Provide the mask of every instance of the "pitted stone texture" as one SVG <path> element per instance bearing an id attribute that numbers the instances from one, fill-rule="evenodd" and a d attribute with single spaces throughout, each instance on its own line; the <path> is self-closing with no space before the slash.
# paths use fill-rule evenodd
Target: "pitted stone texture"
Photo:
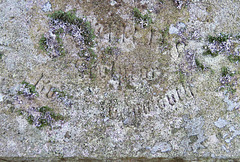
<path id="1" fill-rule="evenodd" d="M 164 152 L 168 152 L 172 150 L 171 145 L 169 143 L 165 142 L 159 142 L 161 143 L 156 143 L 152 149 L 151 150 L 151 151 L 153 154 L 157 152 L 158 151 L 160 151 L 164 153 Z"/>
<path id="2" fill-rule="evenodd" d="M 226 120 L 219 118 L 215 123 L 214 121 L 215 126 L 219 128 L 221 128 L 225 127 L 228 123 Z"/>

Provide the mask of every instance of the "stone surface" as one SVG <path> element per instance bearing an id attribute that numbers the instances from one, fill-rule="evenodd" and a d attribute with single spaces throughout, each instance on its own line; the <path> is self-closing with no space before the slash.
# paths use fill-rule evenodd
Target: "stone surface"
<path id="1" fill-rule="evenodd" d="M 109 159 L 128 158 L 171 158 L 178 157 L 182 159 L 191 160 L 205 158 L 234 159 L 239 160 L 240 150 L 239 82 L 240 72 L 238 61 L 230 60 L 230 56 L 238 56 L 240 47 L 240 16 L 239 12 L 240 2 L 228 0 L 223 1 L 209 0 L 208 2 L 192 0 L 166 0 L 160 1 L 156 0 L 122 1 L 114 0 L 108 1 L 104 0 L 58 1 L 1 0 L 0 5 L 0 135 L 0 157 L 67 157 Z M 77 16 L 90 23 L 96 36 L 93 47 L 87 44 L 83 40 L 83 28 L 77 29 L 76 25 L 60 24 L 64 29 L 58 31 L 48 15 L 58 10 L 75 12 Z M 47 52 L 40 49 L 39 41 L 43 35 L 53 42 Z M 138 8 L 142 15 L 141 23 L 137 24 L 137 19 L 134 15 L 134 8 Z M 230 35 L 225 42 L 218 41 L 223 34 Z M 52 110 L 44 112 L 39 109 L 45 106 Z M 36 127 L 36 121 L 42 121 L 43 127 Z M 60 54 L 59 49 L 60 43 L 65 52 Z M 213 36 L 214 42 L 208 37 Z"/>
<path id="2" fill-rule="evenodd" d="M 219 118 L 215 123 L 214 121 L 215 126 L 219 128 L 222 128 L 224 127 L 229 123 L 223 119 Z"/>
<path id="3" fill-rule="evenodd" d="M 45 3 L 43 7 L 42 6 L 42 10 L 45 12 L 49 12 L 52 11 L 51 7 L 52 7 L 50 2 L 46 2 L 48 3 Z"/>

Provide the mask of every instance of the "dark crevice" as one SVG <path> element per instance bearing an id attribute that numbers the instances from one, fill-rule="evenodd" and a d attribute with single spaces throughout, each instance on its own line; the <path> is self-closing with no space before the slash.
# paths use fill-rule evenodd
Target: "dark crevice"
<path id="1" fill-rule="evenodd" d="M 183 100 L 180 95 L 179 92 L 179 91 L 180 90 L 176 89 L 177 94 L 179 99 L 182 101 Z"/>
<path id="2" fill-rule="evenodd" d="M 174 105 L 171 101 L 169 96 L 167 94 L 166 96 L 170 105 L 173 106 Z"/>

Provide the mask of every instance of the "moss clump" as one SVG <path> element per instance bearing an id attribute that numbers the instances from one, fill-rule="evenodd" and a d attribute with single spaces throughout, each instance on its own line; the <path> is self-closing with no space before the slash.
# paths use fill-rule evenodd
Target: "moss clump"
<path id="1" fill-rule="evenodd" d="M 196 66 L 202 70 L 204 70 L 205 67 L 204 66 L 198 59 L 195 59 Z"/>
<path id="2" fill-rule="evenodd" d="M 151 18 L 148 14 L 142 15 L 142 14 L 139 10 L 138 8 L 134 8 L 133 11 L 133 15 L 137 24 L 142 24 L 142 27 L 146 27 L 150 25 L 152 23 L 152 19 Z"/>
<path id="3" fill-rule="evenodd" d="M 91 71 L 90 74 L 90 79 L 93 81 L 95 81 L 97 77 L 97 75 Z"/>
<path id="4" fill-rule="evenodd" d="M 58 94 L 56 95 L 59 97 L 64 97 L 68 95 L 63 91 L 57 90 L 59 89 L 54 88 L 52 91 Z"/>
<path id="5" fill-rule="evenodd" d="M 127 83 L 126 88 L 127 89 L 135 89 L 135 87 L 129 83 Z"/>
<path id="6" fill-rule="evenodd" d="M 172 46 L 170 42 L 169 41 L 170 37 L 169 36 L 169 26 L 164 29 L 160 31 L 161 35 L 161 36 L 158 40 L 160 44 L 161 47 L 165 50 L 167 50 L 168 48 L 168 50 L 172 48 Z"/>
<path id="7" fill-rule="evenodd" d="M 208 41 L 211 43 L 215 42 L 213 41 L 220 43 L 227 41 L 227 40 L 229 37 L 229 35 L 221 34 L 220 35 L 216 37 L 214 36 L 208 36 Z"/>
<path id="8" fill-rule="evenodd" d="M 25 89 L 26 88 L 29 90 L 30 94 L 26 94 L 26 95 L 34 95 L 39 96 L 39 94 L 36 90 L 36 86 L 25 81 L 24 81 L 20 84 L 23 84 Z M 24 92 L 25 91 L 18 91 L 19 96 L 21 94 L 25 94 Z"/>
<path id="9" fill-rule="evenodd" d="M 2 59 L 3 53 L 4 52 L 0 52 L 0 59 Z"/>
<path id="10" fill-rule="evenodd" d="M 228 58 L 229 61 L 232 62 L 236 62 L 240 61 L 240 56 L 234 55 L 229 55 Z"/>
<path id="11" fill-rule="evenodd" d="M 47 126 L 51 125 L 50 124 L 47 119 L 41 118 L 39 120 L 38 118 L 38 123 L 41 125 L 37 126 L 37 128 L 41 128 Z"/>
<path id="12" fill-rule="evenodd" d="M 43 106 L 39 108 L 39 112 L 40 112 L 44 114 L 49 111 L 51 111 L 52 113 L 53 109 L 47 106 Z"/>
<path id="13" fill-rule="evenodd" d="M 51 116 L 55 121 L 64 120 L 64 118 L 61 114 L 57 113 L 57 114 L 53 112 L 50 113 Z"/>
<path id="14" fill-rule="evenodd" d="M 51 117 L 52 118 L 57 121 L 59 120 L 63 120 L 64 118 L 61 114 L 57 113 L 59 114 L 54 113 L 53 109 L 47 106 L 44 106 L 40 107 L 38 111 L 42 113 L 42 115 L 46 115 L 47 112 L 49 112 Z"/>
<path id="15" fill-rule="evenodd" d="M 34 119 L 33 115 L 29 115 L 27 118 L 28 123 L 32 125 L 34 121 Z"/>
<path id="16" fill-rule="evenodd" d="M 86 45 L 93 46 L 94 44 L 93 39 L 94 41 L 94 37 L 95 39 L 94 31 L 91 27 L 91 25 L 88 21 L 84 21 L 82 18 L 78 18 L 72 11 L 64 12 L 60 10 L 61 11 L 56 11 L 48 16 L 52 18 L 52 19 L 59 20 L 60 20 L 67 23 L 71 24 L 76 25 L 81 29 L 82 29 L 83 33 L 82 34 L 84 38 L 84 41 Z"/>
<path id="17" fill-rule="evenodd" d="M 215 53 L 211 52 L 211 51 L 208 47 L 207 49 L 204 53 L 203 51 L 203 55 L 212 55 L 210 56 L 214 57 L 218 56 L 218 52 L 213 52 Z"/>
<path id="18" fill-rule="evenodd" d="M 23 115 L 24 111 L 22 110 L 17 110 L 17 114 L 19 115 Z"/>
<path id="19" fill-rule="evenodd" d="M 233 94 L 237 91 L 234 87 L 233 89 L 233 86 L 229 86 L 228 88 L 227 86 L 227 91 L 232 93 Z"/>
<path id="20" fill-rule="evenodd" d="M 90 48 L 88 48 L 88 52 L 90 53 L 90 57 L 93 59 L 96 59 L 97 57 L 96 53 L 94 52 L 95 51 Z"/>
<path id="21" fill-rule="evenodd" d="M 65 92 L 60 90 L 56 88 L 53 88 L 52 90 L 55 94 L 56 92 L 57 97 L 60 98 L 68 97 L 69 98 L 73 98 L 73 96 L 71 96 Z"/>
<path id="22" fill-rule="evenodd" d="M 64 32 L 63 28 L 58 28 L 60 29 L 56 30 L 57 31 L 55 32 L 60 34 Z"/>
<path id="23" fill-rule="evenodd" d="M 184 84 L 185 80 L 185 77 L 182 71 L 179 71 L 179 75 L 180 83 L 183 84 Z"/>
<path id="24" fill-rule="evenodd" d="M 94 64 L 95 64 L 97 60 L 97 56 L 92 48 L 94 44 L 94 37 L 95 39 L 94 31 L 91 27 L 91 25 L 86 19 L 80 18 L 78 18 L 75 14 L 76 11 L 72 11 L 64 12 L 60 10 L 61 11 L 56 11 L 48 16 L 52 19 L 52 25 L 56 27 L 55 28 L 54 34 L 56 35 L 56 40 L 49 42 L 57 42 L 51 46 L 55 47 L 54 48 L 54 51 L 56 51 L 57 56 L 64 56 L 66 52 L 63 47 L 63 42 L 61 38 L 63 32 L 69 32 L 65 34 L 68 34 L 73 37 L 76 42 L 80 48 L 79 55 L 81 57 L 85 57 L 84 67 L 86 64 L 86 68 L 83 69 L 84 73 L 90 73 L 90 76 L 94 76 L 91 73 L 91 69 L 95 68 Z M 64 27 L 61 26 L 62 22 L 64 22 Z M 59 93 L 63 95 L 63 94 L 59 92 Z"/>
<path id="25" fill-rule="evenodd" d="M 235 79 L 230 77 L 234 77 L 236 73 L 232 72 L 226 67 L 225 66 L 221 68 L 221 76 L 222 76 L 221 80 L 222 80 L 221 82 L 224 88 L 221 89 L 225 89 L 228 91 L 226 92 L 231 92 L 232 94 L 236 92 L 236 89 L 233 87 L 235 86 L 233 82 L 236 78 Z"/>
<path id="26" fill-rule="evenodd" d="M 224 67 L 221 68 L 221 71 L 222 77 L 226 77 L 227 75 L 232 76 L 234 76 L 234 72 L 233 74 L 228 68 L 224 66 Z"/>
<path id="27" fill-rule="evenodd" d="M 39 41 L 39 48 L 44 51 L 46 51 L 48 47 L 47 44 L 47 40 L 44 36 L 43 33 Z"/>
<path id="28" fill-rule="evenodd" d="M 39 108 L 38 111 L 39 112 L 41 113 L 39 118 L 36 120 L 37 126 L 36 124 L 37 128 L 41 128 L 47 126 L 51 126 L 52 120 L 56 121 L 63 120 L 64 120 L 64 118 L 61 114 L 57 113 L 54 112 L 53 109 L 47 106 L 43 106 Z"/>
<path id="29" fill-rule="evenodd" d="M 109 46 L 105 48 L 105 54 L 112 55 L 114 54 L 114 49 L 116 49 L 116 47 L 111 47 Z"/>
<path id="30" fill-rule="evenodd" d="M 221 70 L 222 77 L 225 77 L 229 72 L 227 67 L 222 67 Z"/>
<path id="31" fill-rule="evenodd" d="M 53 19 L 58 19 L 71 24 L 79 24 L 83 22 L 83 19 L 78 18 L 77 16 L 70 11 L 66 12 L 64 12 L 60 10 L 61 11 L 55 11 L 54 13 L 47 15 Z"/>
<path id="32" fill-rule="evenodd" d="M 64 120 L 64 118 L 61 114 L 57 113 L 54 112 L 53 109 L 47 106 L 43 106 L 33 111 L 41 114 L 39 115 L 40 114 L 33 116 L 31 112 L 31 111 L 19 110 L 17 111 L 18 115 L 22 115 L 26 117 L 26 119 L 30 125 L 34 125 L 39 129 L 46 126 L 51 126 L 51 124 L 55 121 Z"/>
<path id="33" fill-rule="evenodd" d="M 63 47 L 63 41 L 61 37 L 60 39 L 61 30 L 60 29 L 64 30 L 61 28 L 59 29 L 55 32 L 56 36 L 56 39 L 59 46 L 58 45 L 57 51 L 59 51 L 62 57 L 63 56 L 65 55 L 65 51 Z"/>

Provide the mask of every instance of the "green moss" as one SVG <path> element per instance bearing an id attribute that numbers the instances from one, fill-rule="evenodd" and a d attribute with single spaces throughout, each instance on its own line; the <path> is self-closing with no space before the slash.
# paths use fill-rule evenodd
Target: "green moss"
<path id="1" fill-rule="evenodd" d="M 228 68 L 224 66 L 224 67 L 221 68 L 221 71 L 222 77 L 226 77 L 227 75 L 232 76 L 236 75 L 234 74 L 236 73 L 231 72 Z"/>
<path id="2" fill-rule="evenodd" d="M 126 84 L 126 89 L 135 89 L 135 87 L 129 83 Z"/>
<path id="3" fill-rule="evenodd" d="M 47 106 L 44 106 L 40 107 L 38 111 L 42 113 L 41 116 L 43 118 L 39 118 L 38 122 L 42 125 L 39 126 L 39 128 L 47 126 L 50 126 L 51 123 L 45 119 L 45 116 L 47 112 L 50 114 L 51 118 L 55 120 L 55 121 L 64 120 L 64 118 L 61 114 L 57 113 L 54 112 L 53 109 Z"/>
<path id="4" fill-rule="evenodd" d="M 64 117 L 60 114 L 58 114 L 60 113 L 56 114 L 53 112 L 50 113 L 51 116 L 55 121 L 64 120 Z"/>
<path id="5" fill-rule="evenodd" d="M 38 91 L 37 93 L 35 85 L 29 83 L 25 81 L 24 80 L 21 84 L 25 85 L 25 88 L 28 88 L 31 94 L 36 94 L 34 95 L 39 96 Z M 18 92 L 19 95 L 24 94 L 23 92 L 19 91 Z"/>
<path id="6" fill-rule="evenodd" d="M 67 94 L 63 91 L 61 91 L 57 89 L 53 89 L 53 92 L 57 92 L 58 94 L 57 93 L 58 97 L 65 97 L 66 95 Z"/>
<path id="7" fill-rule="evenodd" d="M 212 55 L 210 56 L 214 57 L 218 56 L 218 52 L 213 52 L 215 53 L 211 52 L 211 51 L 208 47 L 207 49 L 204 53 L 203 51 L 203 55 Z"/>
<path id="8" fill-rule="evenodd" d="M 97 58 L 97 56 L 94 51 L 95 50 L 93 50 L 90 48 L 88 48 L 88 52 L 90 55 L 90 59 L 88 64 L 88 68 L 91 69 L 96 62 Z"/>
<path id="9" fill-rule="evenodd" d="M 205 67 L 204 66 L 198 59 L 195 59 L 195 62 L 198 68 L 201 68 L 199 69 L 204 70 Z"/>
<path id="10" fill-rule="evenodd" d="M 221 90 L 225 90 L 229 93 L 233 94 L 238 90 L 236 88 L 232 88 L 235 86 L 232 84 L 228 84 L 224 86 L 224 88 L 219 89 Z"/>
<path id="11" fill-rule="evenodd" d="M 46 126 L 50 126 L 54 120 L 55 121 L 64 120 L 64 118 L 61 114 L 57 113 L 54 112 L 53 109 L 47 106 L 43 106 L 39 108 L 38 107 L 37 112 L 40 112 L 40 116 L 36 117 L 35 117 L 30 113 L 28 113 L 27 112 L 23 110 L 19 110 L 17 111 L 18 115 L 22 115 L 26 116 L 26 120 L 27 120 L 29 124 L 33 125 L 35 120 L 36 127 L 40 129 L 41 128 Z M 49 117 L 50 114 L 50 119 Z M 27 114 L 27 117 L 26 115 Z"/>
<path id="12" fill-rule="evenodd" d="M 109 69 L 105 67 L 104 72 L 106 75 L 109 74 L 110 74 L 111 70 L 109 70 Z"/>
<path id="13" fill-rule="evenodd" d="M 44 51 L 46 51 L 48 47 L 46 41 L 47 43 L 47 39 L 44 37 L 43 33 L 39 41 L 39 48 Z"/>
<path id="14" fill-rule="evenodd" d="M 3 52 L 0 52 L 0 59 L 2 59 L 3 54 L 4 56 Z"/>
<path id="15" fill-rule="evenodd" d="M 134 8 L 133 11 L 133 15 L 137 24 L 143 23 L 143 27 L 147 27 L 148 26 L 152 23 L 152 19 L 151 18 L 148 14 L 142 15 L 142 14 L 139 10 L 138 8 Z"/>
<path id="16" fill-rule="evenodd" d="M 161 38 L 159 38 L 159 42 L 161 46 L 166 47 L 168 48 L 166 49 L 171 49 L 172 47 L 172 45 L 168 42 L 169 36 L 169 26 L 164 29 L 160 31 L 161 35 Z"/>
<path id="17" fill-rule="evenodd" d="M 47 112 L 52 112 L 53 110 L 53 109 L 47 106 L 43 106 L 39 108 L 39 112 L 43 113 L 44 114 Z"/>
<path id="18" fill-rule="evenodd" d="M 233 77 L 236 73 L 231 72 L 228 68 L 224 66 L 224 67 L 221 68 L 221 76 L 224 77 L 229 76 Z M 236 92 L 236 89 L 232 87 L 234 87 L 234 84 L 230 82 L 229 84 L 228 81 L 226 85 L 225 83 L 224 86 L 226 88 L 222 88 L 227 90 L 227 92 L 231 92 L 232 94 Z"/>
<path id="19" fill-rule="evenodd" d="M 32 125 L 34 121 L 34 119 L 33 115 L 30 114 L 27 118 L 28 123 Z"/>
<path id="20" fill-rule="evenodd" d="M 57 120 L 62 120 L 65 118 L 60 114 L 59 113 L 57 114 L 55 113 L 52 108 L 51 108 L 47 106 L 44 106 L 40 107 L 38 111 L 44 114 L 43 115 L 47 114 L 46 113 L 46 112 L 50 112 L 50 115 L 54 120 L 59 121 Z"/>
<path id="21" fill-rule="evenodd" d="M 227 91 L 232 93 L 232 94 L 236 92 L 236 90 L 237 89 L 233 88 L 233 86 L 231 86 L 227 88 Z"/>
<path id="22" fill-rule="evenodd" d="M 58 43 L 58 45 L 59 43 L 61 47 L 62 39 L 60 37 L 59 33 L 56 33 L 56 39 Z"/>
<path id="23" fill-rule="evenodd" d="M 59 11 L 55 11 L 54 13 L 47 15 L 53 19 L 58 19 L 71 24 L 76 24 L 76 25 L 83 22 L 83 19 L 81 19 L 77 17 L 76 16 L 75 14 L 70 11 L 66 12 L 64 12 L 60 10 Z"/>
<path id="24" fill-rule="evenodd" d="M 63 28 L 59 28 L 59 29 L 55 31 L 56 33 L 60 34 L 64 32 Z"/>
<path id="25" fill-rule="evenodd" d="M 93 50 L 90 48 L 88 48 L 88 52 L 90 53 L 90 57 L 94 58 L 98 57 L 97 56 L 94 51 L 95 50 Z"/>
<path id="26" fill-rule="evenodd" d="M 78 18 L 73 11 L 64 12 L 60 10 L 61 11 L 56 11 L 48 16 L 52 18 L 53 19 L 57 19 L 62 21 L 68 23 L 75 25 L 77 25 L 81 30 L 82 28 L 83 33 L 82 34 L 84 38 L 84 41 L 86 45 L 93 46 L 94 44 L 93 39 L 94 41 L 95 36 L 94 31 L 91 27 L 91 25 L 88 21 L 84 21 L 82 18 Z"/>
<path id="27" fill-rule="evenodd" d="M 31 93 L 34 94 L 34 93 L 38 94 L 37 90 L 36 92 L 36 87 L 34 85 L 30 84 L 29 83 L 28 87 Z"/>
<path id="28" fill-rule="evenodd" d="M 36 128 L 41 128 L 46 126 L 50 126 L 50 124 L 46 119 L 41 118 L 39 119 L 38 120 L 38 121 L 40 124 L 41 125 Z"/>
<path id="29" fill-rule="evenodd" d="M 117 48 L 115 47 L 111 47 L 109 46 L 105 48 L 105 54 L 113 55 L 113 53 L 114 55 L 113 50 Z"/>
<path id="30" fill-rule="evenodd" d="M 62 97 L 74 98 L 72 97 L 74 96 L 71 96 L 64 91 L 62 91 L 56 88 L 51 89 L 53 90 L 51 91 L 59 93 L 57 94 L 59 98 Z"/>
<path id="31" fill-rule="evenodd" d="M 17 110 L 17 114 L 19 115 L 23 115 L 24 111 L 22 110 Z"/>
<path id="32" fill-rule="evenodd" d="M 221 43 L 227 41 L 227 40 L 229 37 L 229 35 L 221 34 L 220 32 L 220 35 L 216 37 L 214 36 L 208 36 L 208 40 L 211 44 L 212 43 L 215 41 Z"/>
<path id="33" fill-rule="evenodd" d="M 61 37 L 60 39 L 60 33 L 58 30 L 56 33 L 56 39 L 59 46 L 57 49 L 60 53 L 62 57 L 63 56 L 64 56 L 66 52 L 65 51 L 63 47 L 63 41 Z M 61 27 L 61 29 L 62 29 L 62 28 Z"/>
<path id="34" fill-rule="evenodd" d="M 182 71 L 179 71 L 179 75 L 180 83 L 184 84 L 185 80 L 185 77 Z"/>
<path id="35" fill-rule="evenodd" d="M 228 73 L 228 68 L 226 67 L 222 67 L 221 69 L 221 73 L 223 77 L 227 75 Z"/>
<path id="36" fill-rule="evenodd" d="M 240 56 L 233 55 L 229 55 L 228 58 L 229 61 L 231 62 L 235 62 L 240 61 Z"/>
<path id="37" fill-rule="evenodd" d="M 17 94 L 20 95 L 25 94 L 21 91 L 18 91 Z"/>
<path id="38" fill-rule="evenodd" d="M 95 81 L 97 77 L 96 74 L 91 71 L 90 75 L 90 79 L 93 81 Z"/>

